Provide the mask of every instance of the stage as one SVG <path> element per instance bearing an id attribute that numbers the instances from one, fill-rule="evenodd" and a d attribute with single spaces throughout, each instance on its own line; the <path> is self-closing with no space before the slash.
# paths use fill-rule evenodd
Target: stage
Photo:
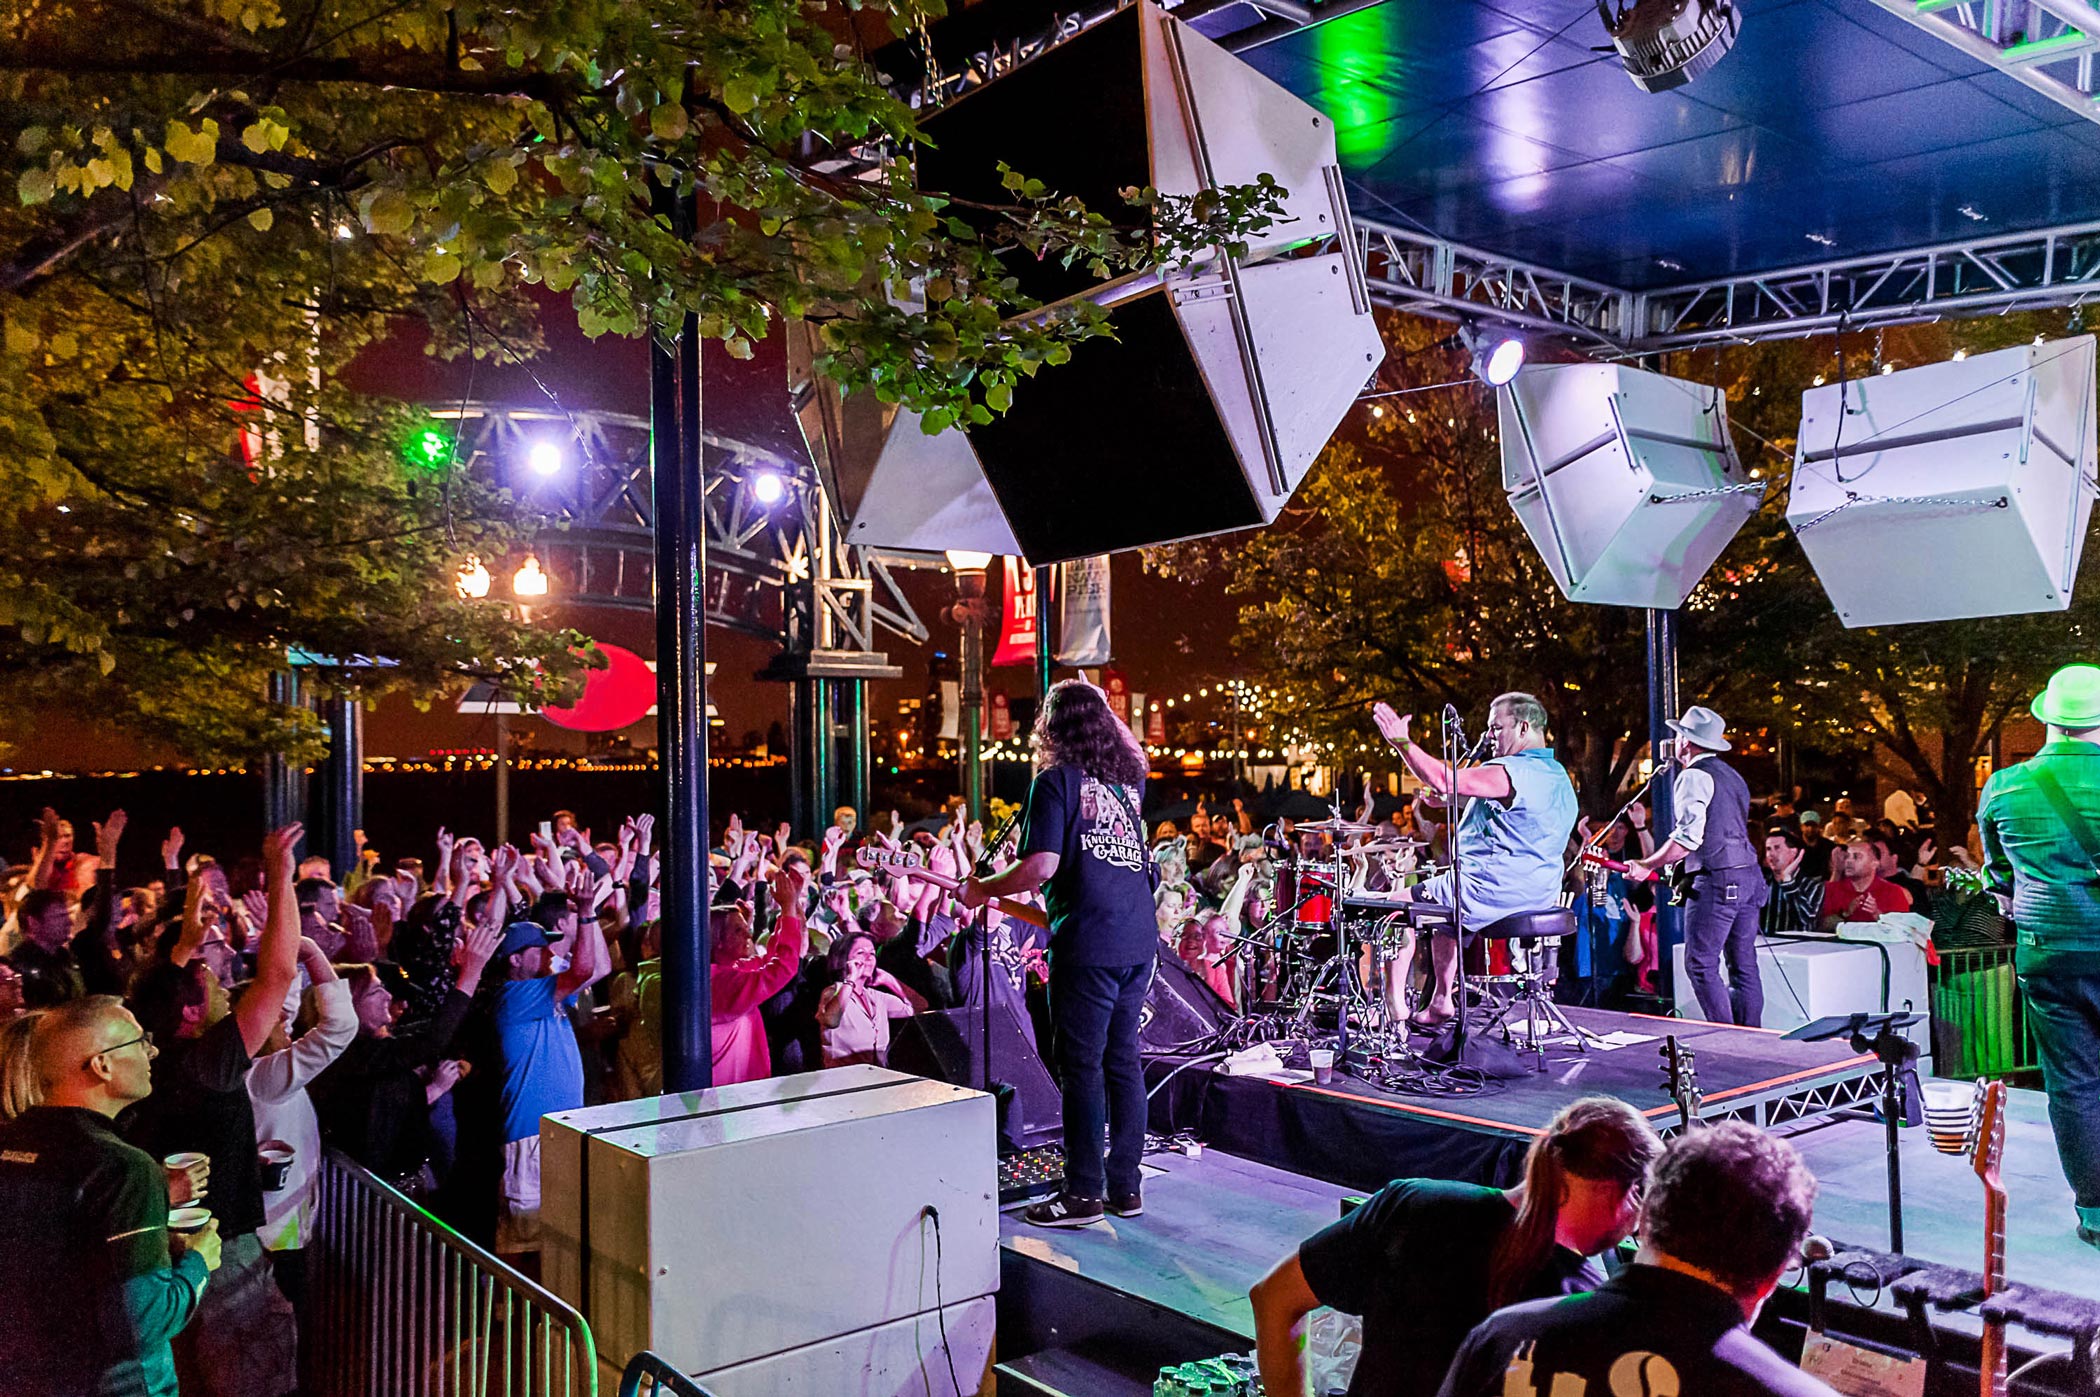
<path id="1" fill-rule="evenodd" d="M 1144 1397 L 1159 1366 L 1253 1348 L 1249 1286 L 1311 1233 L 1340 1215 L 1343 1200 L 1357 1190 L 1207 1148 L 1196 1159 L 1164 1151 L 1147 1158 L 1144 1216 L 1073 1230 L 1043 1230 L 1023 1223 L 1018 1204 L 1002 1213 L 999 1391 L 1064 1397 Z M 2070 1195 L 2059 1169 L 2039 1092 L 2011 1092 L 2005 1173 L 2012 1192 L 2008 1248 L 2012 1279 L 2100 1299 L 2100 1265 L 2072 1232 Z M 1814 1229 L 1843 1243 L 1883 1248 L 1887 1216 L 1881 1128 L 1876 1122 L 1824 1115 L 1779 1124 L 1820 1179 Z M 1902 1136 L 1908 1254 L 1921 1260 L 1973 1268 L 1980 1259 L 1981 1195 L 1966 1161 L 1937 1154 L 1920 1128 Z M 1775 1296 L 1762 1332 L 1785 1352 L 1797 1348 L 1807 1299 L 1797 1288 Z M 1487 1125 L 1429 1127 L 1515 1141 L 1522 1127 L 1487 1117 Z M 1950 1330 L 1974 1332 L 1973 1315 L 1942 1316 Z M 2035 1346 L 2032 1337 L 2016 1330 L 2016 1347 Z M 1243 1079 L 1237 1085 L 1283 1090 Z"/>
<path id="2" fill-rule="evenodd" d="M 1666 1086 L 1660 1050 L 1667 1034 L 1695 1054 L 1706 1119 L 1740 1116 L 1770 1126 L 1873 1099 L 1878 1086 L 1876 1061 L 1841 1043 L 1788 1043 L 1775 1032 L 1563 1006 L 1572 1023 L 1594 1035 L 1639 1038 L 1616 1048 L 1593 1045 L 1586 1054 L 1549 1041 L 1544 1072 L 1529 1071 L 1463 1096 L 1404 1094 L 1338 1070 L 1329 1087 L 1309 1081 L 1227 1076 L 1211 1061 L 1170 1056 L 1147 1060 L 1154 1132 L 1191 1131 L 1208 1145 L 1245 1159 L 1357 1190 L 1373 1190 L 1392 1177 L 1420 1175 L 1506 1185 L 1515 1181 L 1529 1140 L 1562 1108 L 1585 1094 L 1611 1095 L 1639 1107 L 1665 1134 L 1676 1126 L 1679 1114 Z M 1289 1045 L 1287 1065 L 1306 1067 L 1303 1045 Z"/>

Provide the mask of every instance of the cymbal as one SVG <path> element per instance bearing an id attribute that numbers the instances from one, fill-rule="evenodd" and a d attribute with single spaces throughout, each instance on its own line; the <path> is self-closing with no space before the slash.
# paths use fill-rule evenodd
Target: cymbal
<path id="1" fill-rule="evenodd" d="M 1293 828 L 1293 833 L 1306 833 L 1360 834 L 1371 832 L 1376 826 L 1335 818 L 1309 822 L 1297 822 Z"/>
<path id="2" fill-rule="evenodd" d="M 1388 852 L 1427 847 L 1427 841 L 1405 838 L 1380 841 L 1350 847 L 1341 851 L 1346 855 L 1358 855 Z"/>

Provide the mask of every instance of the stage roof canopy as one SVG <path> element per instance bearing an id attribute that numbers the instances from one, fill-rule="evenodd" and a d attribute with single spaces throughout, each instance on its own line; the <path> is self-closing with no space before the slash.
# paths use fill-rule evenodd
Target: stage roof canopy
<path id="1" fill-rule="evenodd" d="M 1644 93 L 1621 68 L 1594 2 L 1572 0 L 1186 0 L 1175 12 L 1332 117 L 1376 292 L 1389 305 L 1567 332 L 1599 349 L 1641 350 L 1834 328 L 1841 312 L 1852 325 L 2077 301 L 2100 269 L 2100 106 L 2092 95 L 2100 13 L 2088 0 L 1739 0 L 1741 35 L 1713 71 L 1672 92 Z M 987 0 L 950 18 L 935 45 L 965 62 L 1049 27 L 1040 0 Z"/>

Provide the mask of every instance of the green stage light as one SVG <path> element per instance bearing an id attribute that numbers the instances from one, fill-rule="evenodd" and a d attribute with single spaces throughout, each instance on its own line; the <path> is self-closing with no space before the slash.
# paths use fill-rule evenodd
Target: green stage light
<path id="1" fill-rule="evenodd" d="M 448 434 L 434 425 L 425 427 L 412 436 L 404 451 L 410 464 L 431 471 L 441 470 L 450 463 L 452 452 L 452 440 Z"/>

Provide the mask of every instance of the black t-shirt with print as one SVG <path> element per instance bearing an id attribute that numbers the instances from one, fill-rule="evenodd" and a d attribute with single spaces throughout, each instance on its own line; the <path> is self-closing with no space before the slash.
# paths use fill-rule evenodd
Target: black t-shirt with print
<path id="1" fill-rule="evenodd" d="M 1051 925 L 1050 952 L 1054 963 L 1097 966 L 1129 966 L 1153 961 L 1158 941 L 1147 851 L 1137 813 L 1137 793 L 1090 777 L 1076 767 L 1058 766 L 1038 774 L 1030 788 L 1020 847 L 1022 856 L 1046 851 L 1059 855 L 1059 869 L 1043 887 Z"/>
<path id="2" fill-rule="evenodd" d="M 1350 1397 L 1432 1397 L 1467 1332 L 1487 1316 L 1489 1268 L 1495 1247 L 1517 1214 L 1502 1190 L 1471 1184 L 1423 1179 L 1394 1180 L 1348 1215 L 1307 1239 L 1299 1248 L 1300 1265 L 1312 1294 L 1325 1306 L 1362 1317 L 1362 1349 L 1349 1389 Z M 1556 1246 L 1521 1294 L 1527 1299 L 1587 1289 L 1603 1279 L 1600 1268 Z"/>
<path id="3" fill-rule="evenodd" d="M 1794 1367 L 1749 1333 L 1739 1304 L 1719 1288 L 1697 1278 L 1652 1265 L 1635 1264 L 1590 1294 L 1514 1306 L 1501 1311 L 1472 1331 L 1453 1362 L 1439 1397 L 1498 1397 L 1507 1391 L 1614 1393 L 1624 1391 L 1685 1394 L 1689 1397 L 1836 1397 L 1828 1386 Z"/>

